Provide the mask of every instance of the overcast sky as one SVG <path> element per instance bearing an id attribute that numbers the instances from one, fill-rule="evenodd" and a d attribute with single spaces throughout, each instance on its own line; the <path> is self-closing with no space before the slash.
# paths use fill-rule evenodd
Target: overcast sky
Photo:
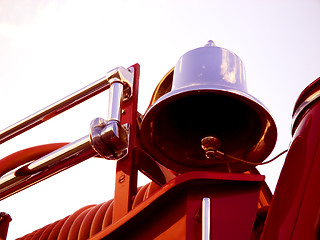
<path id="1" fill-rule="evenodd" d="M 190 50 L 202 46 L 211 39 L 219 46 L 235 52 L 242 60 L 246 68 L 248 92 L 261 101 L 270 111 L 278 127 L 278 141 L 275 149 L 270 158 L 288 148 L 291 138 L 291 119 L 294 103 L 303 89 L 320 75 L 320 0 L 270 0 L 266 1 L 240 0 L 155 1 L 141 0 L 137 1 L 119 0 L 115 1 L 95 0 L 90 1 L 62 0 L 56 1 L 24 0 L 0 0 L 0 107 L 1 111 L 0 128 L 4 128 L 100 78 L 108 71 L 118 66 L 127 67 L 135 63 L 141 64 L 139 104 L 139 112 L 144 114 L 155 87 L 160 80 L 175 64 L 181 55 Z M 115 163 L 100 159 L 91 159 L 54 177 L 0 202 L 0 211 L 8 212 L 13 219 L 10 225 L 8 239 L 16 238 L 70 214 L 85 205 L 103 202 L 113 197 Z M 0 146 L 0 158 L 24 148 L 47 143 L 73 141 L 88 134 L 90 121 L 97 117 L 106 117 L 108 94 L 104 93 L 97 97 Z M 266 176 L 266 180 L 273 192 L 285 158 L 281 158 L 273 163 L 258 168 Z"/>

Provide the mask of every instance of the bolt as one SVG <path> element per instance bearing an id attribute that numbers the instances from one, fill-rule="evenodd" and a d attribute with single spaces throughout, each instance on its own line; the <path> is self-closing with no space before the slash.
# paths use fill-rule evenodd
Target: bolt
<path id="1" fill-rule="evenodd" d="M 119 183 L 123 183 L 125 180 L 126 176 L 125 175 L 121 175 L 119 178 Z"/>

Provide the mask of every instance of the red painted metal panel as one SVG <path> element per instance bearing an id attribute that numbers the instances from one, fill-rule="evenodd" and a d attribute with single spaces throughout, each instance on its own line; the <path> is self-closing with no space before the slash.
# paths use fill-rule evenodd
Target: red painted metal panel
<path id="1" fill-rule="evenodd" d="M 293 125 L 294 136 L 281 173 L 266 222 L 262 239 L 266 240 L 283 239 L 319 239 L 319 234 L 320 192 L 319 184 L 320 180 L 320 124 L 320 110 L 319 97 L 316 95 L 320 87 L 320 78 L 303 91 L 295 108 L 295 121 Z"/>
<path id="2" fill-rule="evenodd" d="M 204 196 L 212 199 L 211 209 L 212 221 L 211 220 L 212 239 L 249 239 L 253 226 L 257 208 L 260 187 L 264 177 L 260 175 L 236 174 L 230 174 L 203 172 L 191 172 L 180 175 L 166 184 L 151 196 L 133 209 L 126 215 L 105 229 L 95 235 L 91 239 L 197 239 L 201 238 L 201 218 L 199 219 L 201 212 L 201 202 Z"/>

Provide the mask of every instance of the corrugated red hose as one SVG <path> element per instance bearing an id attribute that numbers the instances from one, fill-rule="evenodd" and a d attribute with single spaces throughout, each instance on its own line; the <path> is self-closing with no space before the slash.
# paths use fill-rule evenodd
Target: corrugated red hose
<path id="1" fill-rule="evenodd" d="M 43 239 L 62 240 L 87 239 L 105 228 L 112 223 L 113 200 L 108 201 L 97 205 L 89 205 L 80 209 L 71 215 L 41 228 L 20 238 L 25 240 L 30 239 Z M 0 160 L 0 177 L 10 171 L 20 166 L 38 159 L 68 144 L 69 143 L 52 143 L 28 148 L 14 153 Z M 152 182 L 139 189 L 133 203 L 133 208 L 148 197 L 160 187 Z"/>
<path id="2" fill-rule="evenodd" d="M 66 240 L 83 240 L 87 239 L 91 237 L 108 226 L 112 223 L 113 200 L 109 200 L 109 201 L 95 205 L 89 205 L 82 208 L 77 211 L 71 215 L 65 218 L 45 226 L 44 227 L 17 239 L 22 240 L 32 239 Z M 138 193 L 135 197 L 133 204 L 133 208 L 146 199 L 161 187 L 153 182 L 151 182 L 139 189 Z"/>

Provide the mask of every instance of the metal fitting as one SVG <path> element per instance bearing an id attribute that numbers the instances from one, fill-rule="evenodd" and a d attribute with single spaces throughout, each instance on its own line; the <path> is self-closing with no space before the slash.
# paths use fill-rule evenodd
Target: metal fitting
<path id="1" fill-rule="evenodd" d="M 117 121 L 111 120 L 107 122 L 101 118 L 95 118 L 91 123 L 90 130 L 91 128 L 90 138 L 91 136 L 91 142 L 92 146 L 99 155 L 109 160 L 118 160 L 122 158 L 127 154 L 128 150 L 128 144 L 129 130 L 128 126 L 124 125 L 123 126 Z"/>
<path id="2" fill-rule="evenodd" d="M 91 123 L 90 129 L 91 129 L 90 137 L 92 146 L 99 155 L 110 160 L 118 160 L 124 157 L 128 151 L 128 146 L 129 128 L 125 125 L 121 125 L 122 102 L 128 100 L 132 94 L 132 87 L 134 75 L 133 73 L 133 69 L 128 69 L 121 67 L 119 67 L 108 72 L 110 88 L 109 91 L 109 104 L 107 120 L 100 118 L 94 119 Z"/>
<path id="3" fill-rule="evenodd" d="M 132 90 L 133 82 L 134 77 L 133 68 L 127 68 L 129 69 L 120 66 L 108 72 L 107 75 L 110 80 L 109 82 L 111 86 L 113 82 L 119 82 L 123 84 L 123 90 L 124 94 L 123 97 L 123 101 L 126 101 L 131 98 L 132 94 Z"/>
<path id="4" fill-rule="evenodd" d="M 204 137 L 201 141 L 201 146 L 204 151 L 205 149 L 205 153 L 206 159 L 211 160 L 220 160 L 224 161 L 223 156 L 224 154 L 217 150 L 220 148 L 221 144 L 221 142 L 217 137 L 213 136 L 207 136 L 209 137 Z"/>

